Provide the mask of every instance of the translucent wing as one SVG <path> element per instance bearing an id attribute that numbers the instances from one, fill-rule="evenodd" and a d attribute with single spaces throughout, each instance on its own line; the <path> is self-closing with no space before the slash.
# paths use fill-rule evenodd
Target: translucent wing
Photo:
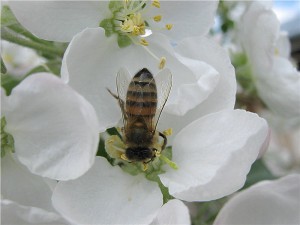
<path id="1" fill-rule="evenodd" d="M 154 120 L 154 129 L 152 130 L 155 130 L 162 111 L 165 105 L 170 93 L 172 85 L 172 75 L 170 70 L 166 68 L 159 72 L 155 77 L 156 84 L 157 88 L 157 99 L 158 99 L 156 112 Z"/>
<path id="2" fill-rule="evenodd" d="M 117 92 L 118 96 L 119 104 L 121 108 L 123 119 L 124 127 L 126 124 L 127 116 L 125 108 L 126 97 L 128 88 L 131 81 L 131 77 L 130 74 L 127 69 L 123 68 L 121 68 L 118 72 L 116 79 Z"/>

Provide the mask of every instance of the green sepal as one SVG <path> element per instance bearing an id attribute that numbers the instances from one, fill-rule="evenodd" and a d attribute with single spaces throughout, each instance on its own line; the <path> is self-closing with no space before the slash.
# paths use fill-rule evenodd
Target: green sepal
<path id="1" fill-rule="evenodd" d="M 6 125 L 6 121 L 5 117 L 2 117 L 1 120 L 1 157 L 3 158 L 7 152 L 15 152 L 14 144 L 14 140 L 12 135 L 6 132 L 4 129 Z"/>
<path id="2" fill-rule="evenodd" d="M 105 34 L 107 38 L 108 37 L 112 35 L 114 32 L 115 34 L 114 28 L 113 19 L 104 19 L 100 22 L 99 26 L 103 28 L 105 30 Z"/>
<path id="3" fill-rule="evenodd" d="M 7 70 L 4 62 L 1 56 L 1 73 L 4 74 L 8 71 Z"/>
<path id="4" fill-rule="evenodd" d="M 110 11 L 113 13 L 120 10 L 120 9 L 124 7 L 124 5 L 123 1 L 113 1 L 113 0 L 109 2 L 109 6 L 108 6 Z"/>
<path id="5" fill-rule="evenodd" d="M 7 5 L 3 5 L 5 6 L 2 6 L 1 13 L 1 27 L 5 27 L 18 24 L 18 22 L 10 9 Z"/>
<path id="6" fill-rule="evenodd" d="M 21 81 L 21 79 L 18 79 L 8 74 L 1 74 L 1 85 L 4 89 L 5 90 L 7 95 L 10 95 L 13 88 L 18 85 Z"/>
<path id="7" fill-rule="evenodd" d="M 127 36 L 126 35 L 118 34 L 118 41 L 117 39 L 118 45 L 121 49 L 122 48 L 126 47 L 132 44 L 132 43 L 131 39 Z"/>

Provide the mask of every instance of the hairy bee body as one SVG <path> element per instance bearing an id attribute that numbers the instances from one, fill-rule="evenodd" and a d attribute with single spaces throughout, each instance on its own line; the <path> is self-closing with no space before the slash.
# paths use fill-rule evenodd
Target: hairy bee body
<path id="1" fill-rule="evenodd" d="M 154 146 L 155 142 L 157 142 L 158 136 L 156 132 L 156 128 L 159 117 L 170 92 L 171 84 L 171 75 L 168 70 L 166 70 L 167 74 L 162 73 L 160 77 L 162 81 L 161 83 L 166 85 L 165 88 L 162 84 L 158 90 L 155 79 L 148 69 L 143 68 L 131 79 L 130 79 L 126 70 L 122 70 L 118 73 L 117 80 L 118 97 L 110 92 L 119 102 L 123 116 L 124 125 L 123 134 L 123 141 L 127 147 L 125 151 L 125 155 L 128 160 L 132 162 L 138 161 L 146 163 L 150 161 L 155 157 L 155 153 L 157 150 Z M 166 146 L 166 136 L 159 132 L 158 134 L 164 138 L 164 143 L 163 148 Z M 162 99 L 158 100 L 158 91 Z M 160 90 L 163 86 L 164 90 Z"/>
<path id="2" fill-rule="evenodd" d="M 154 130 L 150 128 L 155 126 L 148 123 L 153 123 L 153 119 L 156 113 L 157 101 L 157 90 L 155 81 L 152 75 L 148 70 L 144 68 L 137 73 L 133 78 L 129 85 L 127 93 L 125 105 L 125 109 L 127 117 L 127 122 L 125 128 L 125 142 L 128 147 L 125 153 L 127 158 L 132 161 L 141 161 L 153 158 L 154 153 L 152 149 L 153 141 Z"/>

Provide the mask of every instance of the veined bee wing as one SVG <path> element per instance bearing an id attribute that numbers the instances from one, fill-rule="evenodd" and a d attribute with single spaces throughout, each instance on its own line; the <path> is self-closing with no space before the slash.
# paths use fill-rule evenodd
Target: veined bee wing
<path id="1" fill-rule="evenodd" d="M 121 108 L 123 120 L 124 125 L 125 127 L 127 116 L 125 108 L 126 98 L 128 88 L 131 81 L 131 76 L 127 69 L 125 68 L 121 68 L 118 72 L 116 79 L 116 83 L 118 96 L 119 104 Z"/>
<path id="2" fill-rule="evenodd" d="M 155 78 L 157 89 L 157 100 L 158 98 L 157 106 L 156 115 L 153 122 L 154 126 L 155 126 L 153 130 L 156 130 L 157 124 L 160 117 L 162 111 L 165 105 L 170 93 L 172 85 L 172 74 L 170 70 L 166 68 L 165 68 L 156 75 Z"/>

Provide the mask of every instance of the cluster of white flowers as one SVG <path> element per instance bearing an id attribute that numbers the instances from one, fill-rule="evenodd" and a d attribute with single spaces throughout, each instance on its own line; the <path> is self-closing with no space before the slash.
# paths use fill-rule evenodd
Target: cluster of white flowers
<path id="1" fill-rule="evenodd" d="M 208 34 L 217 13 L 218 1 L 139 1 L 124 0 L 120 1 L 9 1 L 8 6 L 21 25 L 27 29 L 29 39 L 38 40 L 36 48 L 49 44 L 43 49 L 66 46 L 58 42 L 68 43 L 62 58 L 41 54 L 45 58 L 40 62 L 60 60 L 61 68 L 58 76 L 47 70 L 27 74 L 12 87 L 11 94 L 3 83 L 1 91 L 1 163 L 1 206 L 2 224 L 191 224 L 192 219 L 185 202 L 209 202 L 235 193 L 244 186 L 253 163 L 266 152 L 270 138 L 270 129 L 266 121 L 256 113 L 234 108 L 236 101 L 237 85 L 234 66 L 227 51 Z M 157 130 L 161 132 L 170 128 L 174 131 L 168 138 L 168 148 L 160 154 L 170 154 L 164 162 L 159 156 L 141 170 L 121 158 L 114 164 L 109 151 L 99 153 L 105 137 L 110 136 L 108 129 L 120 127 L 121 111 L 119 105 L 107 90 L 116 91 L 116 75 L 121 68 L 126 68 L 131 76 L 144 67 L 154 74 L 158 88 L 164 88 L 158 77 L 166 67 L 172 74 L 172 88 L 159 120 Z M 237 25 L 234 58 L 241 54 L 248 59 L 242 66 L 249 69 L 259 96 L 272 112 L 288 121 L 300 121 L 300 74 L 288 59 L 290 53 L 283 44 L 278 22 L 272 10 L 257 2 L 248 5 Z M 228 201 L 214 220 L 214 224 L 296 224 L 300 222 L 297 211 L 300 206 L 300 175 L 291 175 L 275 181 L 264 181 L 236 194 Z M 10 29 L 17 32 L 8 25 L 3 31 L 3 37 L 10 40 Z M 257 113 L 264 115 L 260 109 Z"/>

